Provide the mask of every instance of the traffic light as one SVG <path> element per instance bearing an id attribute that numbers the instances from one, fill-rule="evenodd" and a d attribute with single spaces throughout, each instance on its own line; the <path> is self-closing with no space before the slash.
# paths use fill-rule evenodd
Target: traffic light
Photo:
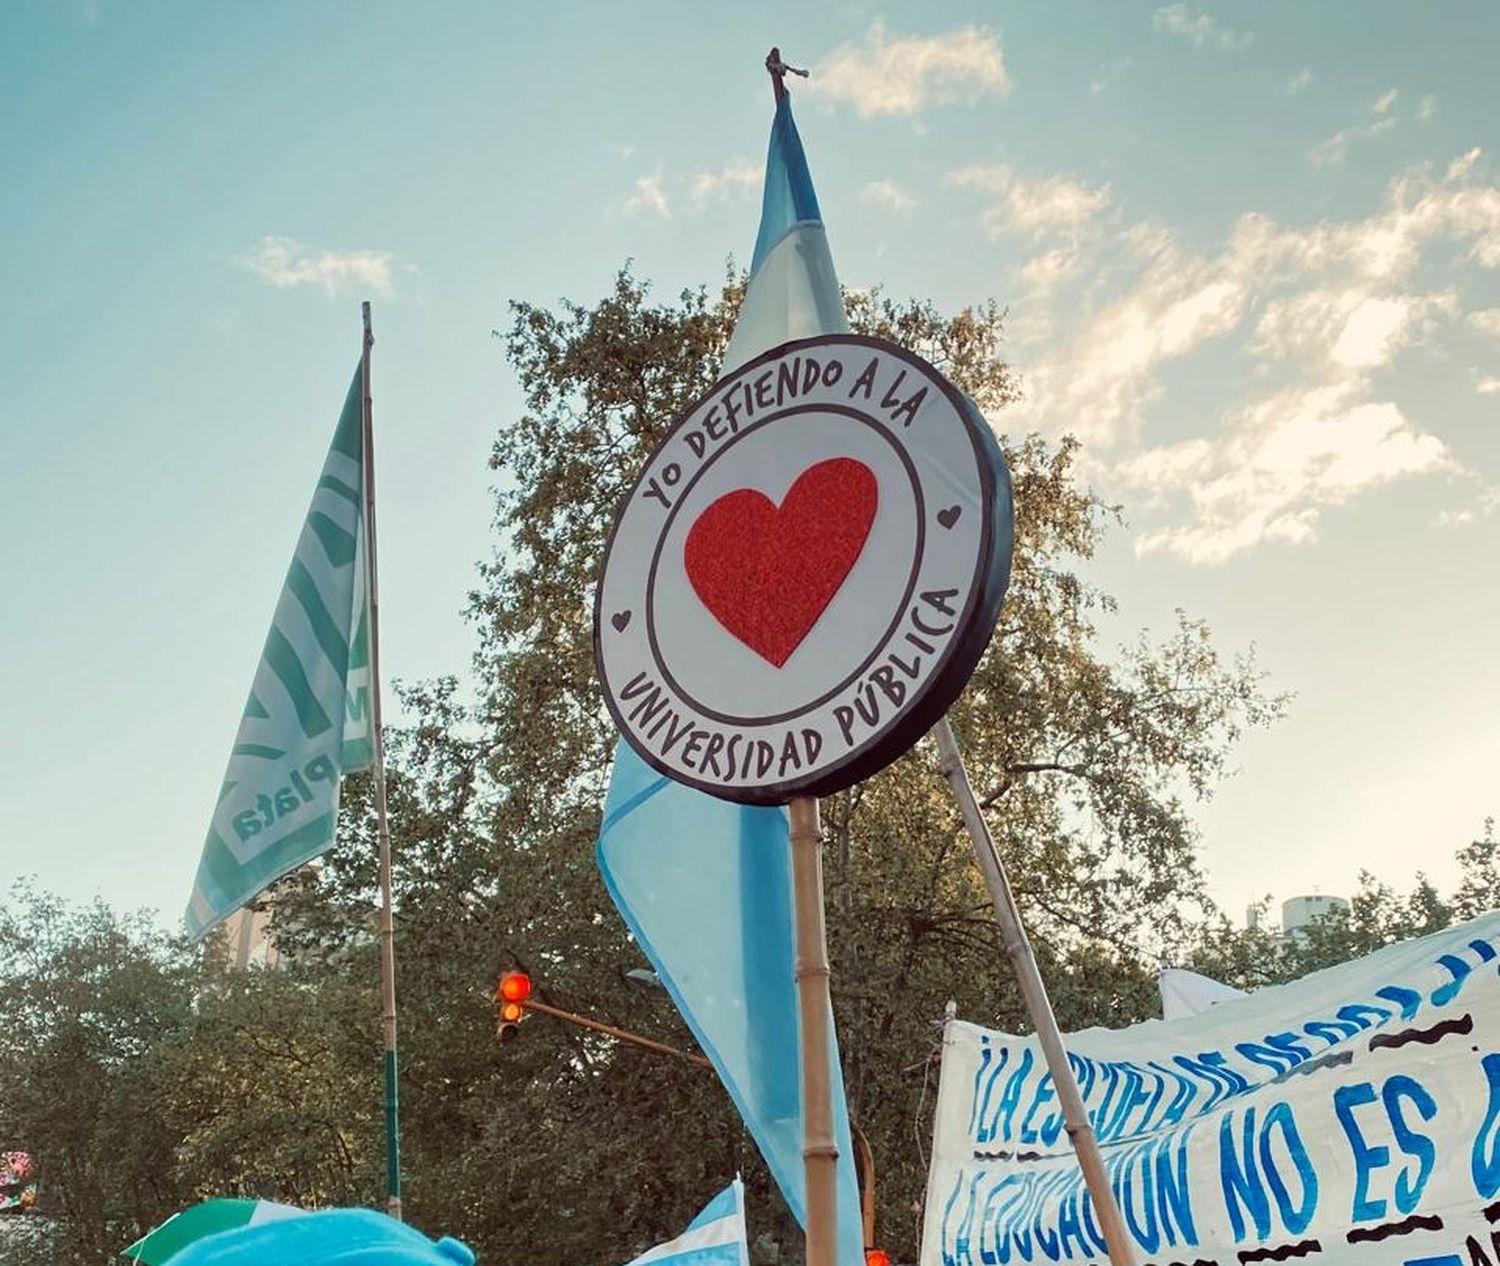
<path id="1" fill-rule="evenodd" d="M 890 1259 L 885 1250 L 878 1248 L 866 1248 L 865 1253 L 866 1266 L 890 1266 Z"/>
<path id="2" fill-rule="evenodd" d="M 502 974 L 496 988 L 496 998 L 499 1010 L 496 1033 L 499 1040 L 506 1041 L 516 1036 L 521 1021 L 525 1014 L 524 1002 L 531 992 L 532 987 L 530 978 L 525 972 L 509 971 Z"/>

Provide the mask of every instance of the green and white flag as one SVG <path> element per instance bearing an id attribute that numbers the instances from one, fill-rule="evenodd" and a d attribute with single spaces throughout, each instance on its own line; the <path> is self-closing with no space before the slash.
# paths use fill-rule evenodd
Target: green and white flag
<path id="1" fill-rule="evenodd" d="M 334 842 L 341 777 L 373 764 L 373 736 L 370 699 L 368 579 L 363 513 L 362 369 L 356 371 L 283 588 L 239 728 L 202 855 L 186 916 L 189 935 L 199 939 L 280 877 L 324 852 Z"/>
<path id="2" fill-rule="evenodd" d="M 240 1198 L 222 1198 L 208 1200 L 183 1210 L 121 1251 L 127 1261 L 145 1266 L 163 1266 L 179 1252 L 207 1236 L 273 1221 L 306 1216 L 306 1211 L 298 1207 L 261 1200 Z"/>

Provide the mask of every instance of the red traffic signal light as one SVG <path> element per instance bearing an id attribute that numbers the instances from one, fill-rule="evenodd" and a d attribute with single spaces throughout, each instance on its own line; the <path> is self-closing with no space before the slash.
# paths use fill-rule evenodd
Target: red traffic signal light
<path id="1" fill-rule="evenodd" d="M 865 1260 L 866 1266 L 890 1266 L 890 1257 L 882 1248 L 866 1248 L 865 1253 Z"/>
<path id="2" fill-rule="evenodd" d="M 529 976 L 524 972 L 510 971 L 502 974 L 496 988 L 496 999 L 499 1004 L 499 1015 L 496 1033 L 499 1040 L 506 1041 L 517 1035 L 519 1025 L 525 1014 L 524 1001 L 531 993 L 532 986 Z"/>

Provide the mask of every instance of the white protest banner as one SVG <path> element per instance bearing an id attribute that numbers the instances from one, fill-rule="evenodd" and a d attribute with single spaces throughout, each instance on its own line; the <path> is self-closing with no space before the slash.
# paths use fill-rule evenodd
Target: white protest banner
<path id="1" fill-rule="evenodd" d="M 1122 1030 L 1091 1029 L 1068 1037 L 1068 1051 L 1126 1223 L 1143 1263 L 1230 1266 L 1298 1258 L 1298 1266 L 1500 1266 L 1500 913 L 1170 1022 L 1151 1021 Z M 1104 1240 L 1063 1129 L 1063 1119 L 1036 1043 L 955 1020 L 947 1025 L 925 1215 L 921 1266 L 1009 1266 L 1014 1262 L 1104 1262 Z"/>

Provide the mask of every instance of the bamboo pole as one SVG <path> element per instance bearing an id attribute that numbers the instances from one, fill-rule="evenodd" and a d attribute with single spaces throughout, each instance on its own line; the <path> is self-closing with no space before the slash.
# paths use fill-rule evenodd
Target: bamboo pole
<path id="1" fill-rule="evenodd" d="M 951 785 L 990 893 L 1005 950 L 1012 963 L 1064 1115 L 1066 1127 L 1104 1235 L 1112 1266 L 1135 1266 L 1135 1251 L 1113 1194 L 1105 1167 L 1043 982 L 1008 881 L 1004 865 L 973 792 L 950 722 L 945 715 L 934 729 L 943 773 Z"/>
<path id="2" fill-rule="evenodd" d="M 381 899 L 379 926 L 383 1033 L 387 1178 L 387 1211 L 394 1219 L 402 1218 L 399 1111 L 391 841 L 389 829 L 380 683 L 379 634 L 373 433 L 370 357 L 373 340 L 370 302 L 362 303 L 363 337 L 362 367 L 365 564 L 369 610 L 369 667 L 373 756 L 372 772 L 377 822 L 378 862 Z"/>
<path id="3" fill-rule="evenodd" d="M 794 797 L 790 804 L 790 818 L 796 939 L 796 977 L 801 1021 L 805 1175 L 806 1179 L 806 1266 L 836 1266 L 837 1240 L 837 1148 L 833 1128 L 829 1030 L 830 998 L 821 861 L 822 836 L 818 800 L 814 797 Z"/>
<path id="4" fill-rule="evenodd" d="M 817 797 L 799 796 L 790 801 L 790 831 L 792 851 L 796 952 L 795 969 L 801 1022 L 806 1218 L 806 1266 L 837 1266 L 837 1146 L 833 1129 L 829 1019 L 831 1010 L 821 860 L 822 834 Z M 771 49 L 765 61 L 778 108 L 787 96 L 784 81 L 785 73 L 808 74 L 782 62 L 778 46 Z"/>
<path id="5" fill-rule="evenodd" d="M 875 1169 L 873 1152 L 865 1135 L 858 1125 L 850 1121 L 851 1141 L 855 1152 L 861 1212 L 863 1244 L 867 1253 L 876 1247 L 875 1230 Z"/>

